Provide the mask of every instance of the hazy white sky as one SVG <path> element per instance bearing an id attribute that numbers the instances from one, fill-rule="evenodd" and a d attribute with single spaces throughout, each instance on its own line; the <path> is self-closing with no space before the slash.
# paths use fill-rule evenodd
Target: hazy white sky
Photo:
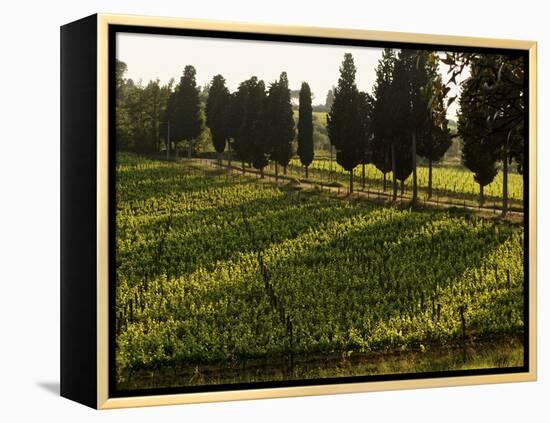
<path id="1" fill-rule="evenodd" d="M 178 82 L 185 66 L 191 64 L 197 69 L 197 84 L 202 85 L 208 83 L 215 74 L 223 74 L 230 91 L 236 90 L 239 83 L 254 75 L 263 80 L 267 85 L 277 79 L 282 71 L 287 71 L 290 89 L 299 89 L 303 80 L 309 83 L 314 96 L 313 104 L 324 104 L 328 90 L 337 83 L 339 76 L 339 68 L 346 52 L 352 53 L 357 69 L 356 81 L 359 89 L 371 93 L 375 80 L 375 70 L 383 49 L 366 47 L 320 45 L 296 43 L 224 39 L 142 34 L 118 33 L 117 38 L 117 58 L 127 64 L 128 70 L 126 77 L 145 84 L 150 80 L 158 78 L 163 84 L 173 78 Z M 448 111 L 449 118 L 456 119 L 456 102 L 451 105 Z M 447 80 L 447 67 L 443 64 L 439 64 L 445 83 Z M 449 95 L 454 95 L 457 89 L 453 86 Z"/>

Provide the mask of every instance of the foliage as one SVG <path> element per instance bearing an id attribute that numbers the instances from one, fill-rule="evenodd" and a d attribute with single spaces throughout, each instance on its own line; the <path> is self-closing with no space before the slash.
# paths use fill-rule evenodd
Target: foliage
<path id="1" fill-rule="evenodd" d="M 140 84 L 135 84 L 133 80 L 123 78 L 128 69 L 125 63 L 117 60 L 116 65 L 116 110 L 115 114 L 117 145 L 117 150 L 134 151 L 144 153 L 160 152 L 161 144 L 162 118 L 165 112 L 168 99 L 172 91 L 173 80 L 161 87 L 159 80 L 152 80 L 144 87 Z"/>
<path id="2" fill-rule="evenodd" d="M 266 101 L 266 106 L 264 112 L 264 116 L 266 128 L 265 137 L 269 146 L 270 154 L 270 158 L 286 168 L 293 154 L 292 147 L 292 140 L 294 139 L 295 131 L 292 106 L 290 96 L 290 91 L 288 87 L 288 78 L 286 72 L 282 72 L 278 81 L 270 84 Z"/>
<path id="3" fill-rule="evenodd" d="M 457 76 L 467 66 L 470 70 L 470 76 L 465 82 L 468 86 L 468 90 L 462 92 L 460 102 L 468 105 L 461 114 L 463 121 L 476 120 L 477 116 L 469 117 L 466 113 L 477 115 L 481 113 L 485 115 L 485 129 L 477 124 L 470 125 L 465 121 L 463 127 L 469 126 L 479 128 L 484 134 L 484 145 L 483 149 L 487 151 L 485 161 L 490 162 L 490 156 L 502 161 L 504 174 L 503 195 L 503 214 L 507 214 L 508 204 L 508 186 L 507 182 L 508 166 L 512 161 L 516 160 L 518 172 L 523 173 L 523 163 L 525 115 L 525 65 L 524 56 L 467 53 L 462 54 L 457 53 L 448 55 L 445 61 L 449 66 L 452 74 L 451 81 L 455 81 Z M 491 173 L 489 168 L 486 173 Z"/>
<path id="4" fill-rule="evenodd" d="M 327 129 L 331 143 L 336 148 L 336 160 L 342 167 L 351 173 L 355 167 L 359 164 L 364 154 L 366 138 L 361 113 L 361 98 L 355 82 L 356 69 L 352 55 L 350 53 L 346 53 L 342 64 L 340 68 L 340 77 L 338 82 L 338 86 L 334 89 L 334 100 L 327 118 Z M 350 180 L 350 192 L 354 191 L 351 177 Z"/>
<path id="5" fill-rule="evenodd" d="M 358 91 L 355 83 L 356 69 L 351 54 L 346 54 L 340 70 L 338 85 L 329 90 L 323 110 L 330 108 L 328 115 L 323 112 L 312 112 L 312 148 L 307 147 L 309 157 L 299 150 L 304 145 L 298 132 L 298 155 L 310 164 L 315 151 L 336 149 L 336 161 L 350 173 L 350 192 L 356 165 L 372 163 L 386 176 L 394 177 L 394 199 L 397 199 L 397 179 L 405 188 L 409 175 L 413 174 L 413 194 L 417 191 L 417 158 L 426 158 L 428 165 L 428 199 L 433 193 L 432 165 L 442 159 L 453 142 L 446 109 L 457 97 L 447 98 L 451 84 L 456 83 L 458 75 L 468 70 L 470 75 L 461 85 L 459 134 L 463 147 L 462 157 L 466 167 L 473 171 L 474 180 L 480 184 L 480 189 L 491 186 L 500 162 L 503 176 L 501 197 L 505 214 L 514 188 L 509 186 L 509 164 L 516 163 L 518 173 L 523 173 L 525 113 L 525 55 L 450 52 L 440 60 L 438 54 L 425 50 L 400 50 L 384 49 L 376 70 L 376 81 L 371 95 Z M 116 145 L 118 150 L 150 154 L 159 153 L 164 146 L 171 154 L 176 144 L 188 146 L 189 152 L 201 150 L 211 142 L 220 155 L 228 145 L 242 161 L 262 169 L 272 160 L 286 168 L 293 156 L 294 120 L 301 126 L 300 113 L 293 114 L 291 99 L 299 96 L 298 91 L 290 92 L 285 71 L 269 88 L 267 95 L 263 83 L 255 77 L 243 82 L 235 93 L 229 93 L 222 76 L 218 75 L 202 87 L 197 87 L 195 67 L 187 65 L 179 83 L 174 90 L 172 81 L 165 85 L 153 80 L 144 85 L 125 78 L 127 65 L 117 60 L 115 73 L 116 83 Z M 444 84 L 438 69 L 440 61 L 449 67 L 449 80 Z M 453 155 L 460 156 L 457 139 L 453 146 Z"/>
<path id="6" fill-rule="evenodd" d="M 206 123 L 209 128 L 212 135 L 212 141 L 215 148 L 216 152 L 221 153 L 225 150 L 227 140 L 230 136 L 229 124 L 228 124 L 230 101 L 230 94 L 225 84 L 225 80 L 222 75 L 215 75 L 208 90 L 208 97 L 206 103 Z"/>
<path id="7" fill-rule="evenodd" d="M 186 162 L 182 163 L 154 161 L 127 154 L 117 156 L 116 183 L 117 202 L 116 223 L 116 368 L 118 381 L 123 381 L 131 371 L 175 364 L 237 363 L 250 357 L 267 358 L 288 354 L 291 347 L 295 354 L 347 353 L 417 347 L 435 342 L 445 344 L 462 338 L 461 309 L 464 313 L 468 337 L 483 337 L 523 331 L 523 228 L 500 221 L 443 211 L 421 212 L 369 206 L 320 195 L 294 193 L 282 187 L 259 183 L 257 179 L 221 173 Z M 271 288 L 293 321 L 292 344 L 279 313 L 272 305 L 257 261 L 260 253 L 268 270 Z"/>
<path id="8" fill-rule="evenodd" d="M 325 106 L 329 111 L 334 101 L 334 96 L 336 88 L 334 85 L 332 88 L 328 90 L 326 97 L 325 103 L 324 107 Z"/>
<path id="9" fill-rule="evenodd" d="M 297 140 L 298 142 L 298 150 L 297 152 L 300 158 L 301 164 L 307 168 L 313 160 L 314 155 L 313 134 L 313 126 L 311 90 L 309 86 L 306 82 L 302 82 L 301 89 L 299 93 L 299 101 L 298 132 Z"/>
<path id="10" fill-rule="evenodd" d="M 392 84 L 391 83 L 392 114 L 400 118 L 395 120 L 392 131 L 395 161 L 395 175 L 398 180 L 402 182 L 411 175 L 413 168 L 411 134 L 416 123 L 421 127 L 424 122 L 416 122 L 416 118 L 422 119 L 423 117 L 416 106 L 419 102 L 417 98 L 418 92 L 413 84 L 415 78 L 414 69 L 416 62 L 414 51 L 408 50 L 401 50 L 398 55 L 393 71 Z"/>
<path id="11" fill-rule="evenodd" d="M 392 170 L 391 151 L 391 147 L 394 137 L 393 131 L 394 127 L 393 96 L 392 88 L 393 76 L 396 59 L 394 50 L 386 48 L 383 52 L 376 69 L 376 81 L 373 90 L 374 102 L 372 120 L 372 129 L 373 137 L 370 149 L 372 162 L 384 175 Z"/>
<path id="12" fill-rule="evenodd" d="M 438 70 L 438 56 L 434 53 L 430 53 L 427 58 L 428 65 L 427 67 L 428 77 L 423 89 L 428 102 L 427 106 L 428 112 L 426 125 L 419 134 L 417 153 L 433 162 L 439 162 L 449 148 L 452 142 L 451 134 L 447 117 L 447 109 L 445 100 L 448 89 L 444 84 Z"/>
<path id="13" fill-rule="evenodd" d="M 199 91 L 196 84 L 196 69 L 192 66 L 188 64 L 185 68 L 179 83 L 173 94 L 174 98 L 170 104 L 173 108 L 168 110 L 168 114 L 171 124 L 171 138 L 177 143 L 184 141 L 188 144 L 189 154 L 199 138 L 203 130 L 204 117 L 201 108 L 201 104 L 199 96 Z"/>
<path id="14" fill-rule="evenodd" d="M 264 82 L 254 76 L 240 84 L 239 90 L 244 106 L 241 125 L 239 129 L 238 136 L 235 145 L 235 149 L 242 160 L 251 162 L 255 168 L 261 169 L 267 165 L 270 152 L 270 145 L 265 141 L 266 131 L 266 95 Z"/>
<path id="15" fill-rule="evenodd" d="M 371 95 L 365 92 L 359 92 L 359 113 L 361 125 L 361 133 L 363 138 L 361 155 L 360 159 L 360 163 L 364 165 L 368 163 L 372 162 L 372 147 L 371 147 L 373 135 L 373 123 L 374 99 Z"/>
<path id="16" fill-rule="evenodd" d="M 464 166 L 474 173 L 473 178 L 480 186 L 480 202 L 483 203 L 483 191 L 484 187 L 493 181 L 498 172 L 496 165 L 498 158 L 490 141 L 490 133 L 486 121 L 488 113 L 484 109 L 483 105 L 476 102 L 472 91 L 477 89 L 470 79 L 463 86 L 463 96 L 460 100 L 461 107 L 458 122 L 458 133 L 460 134 L 462 142 L 462 155 Z"/>
<path id="17" fill-rule="evenodd" d="M 479 195 L 479 185 L 472 176 L 472 172 L 468 169 L 461 166 L 436 165 L 433 167 L 432 186 L 433 196 L 438 196 L 438 201 L 443 197 L 448 197 L 457 204 L 462 204 L 462 200 L 471 200 L 476 201 Z M 336 163 L 330 164 L 330 160 L 323 158 L 315 158 L 310 167 L 310 172 L 314 172 L 316 179 L 326 182 L 335 180 L 346 182 L 349 178 L 348 172 Z M 523 209 L 523 176 L 517 173 L 509 173 L 509 198 L 514 201 L 516 208 Z M 384 176 L 374 165 L 368 164 L 366 168 L 367 188 L 375 191 L 384 189 Z M 503 178 L 502 171 L 498 171 L 496 177 L 485 188 L 485 197 L 501 204 L 502 198 L 502 188 Z M 418 165 L 418 186 L 421 191 L 427 193 L 429 181 L 429 167 L 425 165 Z M 290 163 L 290 175 L 302 176 L 300 159 L 292 159 Z M 404 181 L 404 189 L 410 192 L 412 188 L 411 179 Z M 353 172 L 356 180 L 361 177 L 361 170 L 357 167 Z M 386 176 L 391 179 L 392 175 L 391 170 Z"/>

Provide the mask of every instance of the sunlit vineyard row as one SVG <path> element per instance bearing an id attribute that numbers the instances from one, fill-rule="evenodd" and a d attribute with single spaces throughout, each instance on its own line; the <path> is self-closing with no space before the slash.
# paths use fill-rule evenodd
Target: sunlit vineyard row
<path id="1" fill-rule="evenodd" d="M 428 347 L 461 339 L 520 333 L 523 329 L 523 231 L 522 226 L 451 211 L 419 211 L 377 206 L 296 189 L 293 184 L 277 185 L 221 168 L 201 165 L 200 161 L 172 162 L 155 161 L 129 154 L 117 155 L 116 192 L 116 368 L 118 381 L 122 383 L 135 371 L 179 364 L 219 363 L 257 358 L 337 352 L 359 352 Z"/>
<path id="2" fill-rule="evenodd" d="M 454 197 L 458 199 L 469 198 L 477 201 L 479 197 L 479 185 L 475 182 L 472 172 L 465 168 L 454 166 L 438 166 L 433 167 L 432 179 L 433 197 L 439 196 Z M 313 161 L 309 168 L 313 173 L 312 177 L 321 175 L 322 179 L 328 180 L 336 177 L 345 185 L 349 179 L 349 173 L 342 168 L 334 159 L 331 164 L 330 160 L 321 159 Z M 516 173 L 509 173 L 508 182 L 509 198 L 516 207 L 522 208 L 523 194 L 523 175 Z M 502 201 L 502 172 L 499 172 L 492 183 L 484 187 L 484 195 L 486 200 L 495 201 Z M 383 189 L 383 175 L 373 164 L 368 164 L 365 168 L 367 187 L 378 189 Z M 428 166 L 419 166 L 417 172 L 418 183 L 421 193 L 426 193 L 428 186 Z M 299 159 L 292 159 L 290 164 L 292 169 L 292 174 L 303 177 L 305 173 Z M 355 182 L 361 184 L 362 169 L 360 164 L 354 170 Z M 405 180 L 405 188 L 409 193 L 412 189 L 412 176 Z M 387 172 L 387 189 L 391 191 L 392 173 Z"/>

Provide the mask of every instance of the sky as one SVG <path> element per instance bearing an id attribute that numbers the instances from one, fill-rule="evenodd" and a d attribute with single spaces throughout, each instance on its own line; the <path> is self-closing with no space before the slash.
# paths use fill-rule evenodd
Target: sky
<path id="1" fill-rule="evenodd" d="M 357 70 L 356 81 L 359 90 L 371 93 L 376 79 L 375 71 L 383 49 L 368 47 L 321 45 L 297 43 L 193 37 L 172 35 L 162 35 L 119 33 L 117 37 L 117 58 L 127 64 L 128 69 L 126 77 L 146 85 L 148 81 L 158 78 L 163 85 L 173 78 L 178 82 L 186 65 L 193 65 L 197 72 L 197 84 L 201 86 L 211 81 L 215 74 L 223 74 L 230 91 L 235 91 L 241 82 L 255 76 L 265 81 L 266 85 L 278 79 L 281 72 L 287 71 L 290 88 L 298 90 L 304 80 L 309 84 L 314 97 L 313 104 L 324 104 L 328 90 L 338 82 L 340 66 L 346 53 L 352 53 Z M 449 119 L 456 120 L 457 102 L 453 102 L 447 113 Z M 440 63 L 440 70 L 445 83 L 448 79 L 446 65 Z M 456 95 L 458 89 L 452 85 L 448 96 Z"/>

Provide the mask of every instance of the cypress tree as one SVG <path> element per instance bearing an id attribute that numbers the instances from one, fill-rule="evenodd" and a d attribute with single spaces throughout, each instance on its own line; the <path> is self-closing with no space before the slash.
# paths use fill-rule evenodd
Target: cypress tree
<path id="1" fill-rule="evenodd" d="M 300 160 L 306 171 L 306 178 L 308 178 L 308 166 L 312 163 L 314 156 L 313 135 L 312 104 L 311 91 L 309 86 L 306 82 L 302 82 L 299 97 L 298 137 L 297 135 L 298 147 L 298 153 Z"/>
<path id="2" fill-rule="evenodd" d="M 206 103 L 206 121 L 207 125 L 210 129 L 213 144 L 218 156 L 218 160 L 221 165 L 221 155 L 224 151 L 230 134 L 230 126 L 228 120 L 229 116 L 230 94 L 226 86 L 225 81 L 222 75 L 217 75 L 213 77 L 208 93 L 208 97 Z"/>
<path id="3" fill-rule="evenodd" d="M 192 66 L 188 64 L 185 68 L 179 84 L 175 91 L 173 116 L 171 116 L 171 137 L 176 143 L 176 157 L 177 155 L 177 143 L 182 140 L 187 142 L 188 150 L 188 157 L 190 158 L 193 147 L 202 131 L 203 120 L 201 112 L 199 93 L 196 83 L 196 69 Z"/>
<path id="4" fill-rule="evenodd" d="M 365 168 L 367 164 L 372 162 L 372 152 L 371 148 L 372 136 L 372 126 L 374 103 L 373 97 L 364 92 L 359 92 L 360 105 L 359 103 L 360 110 L 359 110 L 361 122 L 362 140 L 363 143 L 360 161 L 362 168 L 361 176 L 362 186 L 363 190 L 365 187 Z"/>
<path id="5" fill-rule="evenodd" d="M 413 172 L 414 165 L 413 156 L 413 140 L 411 137 L 413 122 L 413 96 L 411 84 L 412 74 L 412 69 L 414 62 L 413 56 L 411 50 L 401 50 L 395 64 L 392 83 L 392 113 L 395 117 L 392 134 L 392 170 L 394 174 L 394 200 L 396 199 L 397 191 L 396 180 L 399 180 L 402 194 L 404 193 L 404 182 Z"/>
<path id="6" fill-rule="evenodd" d="M 428 190 L 427 197 L 432 198 L 433 174 L 433 162 L 437 162 L 441 159 L 452 144 L 452 139 L 448 125 L 448 121 L 446 116 L 447 110 L 445 103 L 445 99 L 448 89 L 444 85 L 441 77 L 438 72 L 438 56 L 434 53 L 430 53 L 427 58 L 426 64 L 427 80 L 422 90 L 424 91 L 427 100 L 428 114 L 424 124 L 418 132 L 418 137 L 417 152 L 419 156 L 425 157 L 428 161 Z"/>
<path id="7" fill-rule="evenodd" d="M 238 135 L 242 122 L 246 97 L 246 89 L 241 85 L 236 92 L 232 93 L 228 99 L 229 103 L 226 119 L 228 128 L 228 145 L 229 153 L 228 158 L 229 162 L 229 166 L 231 166 L 231 159 L 234 150 L 238 157 L 242 159 L 243 165 L 243 173 L 244 171 L 244 159 L 240 153 L 238 142 Z"/>
<path id="8" fill-rule="evenodd" d="M 327 116 L 327 130 L 331 143 L 336 149 L 336 160 L 350 175 L 349 189 L 350 195 L 353 191 L 353 171 L 360 161 L 363 150 L 364 140 L 360 110 L 360 95 L 355 82 L 356 68 L 351 54 L 346 52 L 340 71 L 340 77 L 338 82 L 338 86 L 334 89 L 334 99 L 330 111 Z"/>
<path id="9" fill-rule="evenodd" d="M 247 107 L 249 95 L 252 86 L 257 84 L 257 77 L 253 77 L 250 79 L 242 82 L 239 86 L 237 91 L 232 97 L 232 102 L 230 124 L 234 137 L 233 147 L 237 157 L 242 162 L 242 171 L 245 172 L 245 163 L 250 163 L 252 160 L 251 143 L 249 126 L 249 118 L 245 128 L 245 116 L 247 113 Z"/>
<path id="10" fill-rule="evenodd" d="M 372 117 L 372 134 L 373 136 L 370 149 L 372 162 L 381 173 L 382 171 L 384 178 L 383 189 L 386 190 L 386 176 L 392 169 L 392 146 L 394 142 L 394 119 L 392 97 L 392 88 L 393 76 L 396 59 L 394 50 L 386 48 L 382 53 L 382 57 L 379 61 L 376 71 L 376 82 L 373 90 L 374 98 Z M 394 194 L 396 197 L 396 184 L 394 179 Z"/>
<path id="11" fill-rule="evenodd" d="M 493 181 L 498 172 L 496 165 L 498 159 L 498 155 L 494 148 L 494 144 L 491 140 L 491 134 L 487 126 L 488 109 L 478 100 L 480 98 L 475 95 L 477 88 L 473 80 L 468 80 L 463 85 L 463 89 L 460 100 L 460 109 L 457 128 L 461 138 L 462 148 L 462 158 L 464 166 L 474 173 L 473 178 L 478 183 L 480 188 L 479 202 L 482 206 L 484 202 L 484 187 Z"/>
<path id="12" fill-rule="evenodd" d="M 292 146 L 292 142 L 296 135 L 295 124 L 291 100 L 291 93 L 289 87 L 287 72 L 282 72 L 279 81 L 279 87 L 281 98 L 281 110 L 280 114 L 281 120 L 281 131 L 279 159 L 279 163 L 283 166 L 283 174 L 286 175 L 287 167 L 294 153 Z"/>
<path id="13" fill-rule="evenodd" d="M 396 167 L 397 177 L 401 182 L 401 190 L 403 194 L 404 181 L 412 172 L 412 203 L 416 203 L 418 198 L 417 165 L 418 148 L 420 139 L 423 135 L 431 132 L 432 116 L 431 110 L 434 105 L 431 91 L 435 85 L 433 79 L 437 74 L 435 59 L 430 52 L 423 50 L 409 50 L 403 49 L 399 54 L 394 70 L 393 86 L 395 87 L 395 108 L 394 112 L 398 117 L 397 128 L 399 141 L 396 150 Z"/>
<path id="14" fill-rule="evenodd" d="M 269 145 L 271 158 L 275 163 L 275 168 L 276 178 L 278 178 L 278 165 L 283 166 L 283 170 L 286 175 L 286 168 L 293 154 L 292 147 L 292 141 L 295 135 L 294 122 L 290 91 L 288 87 L 288 78 L 286 72 L 282 72 L 278 81 L 271 84 L 269 90 L 266 102 L 266 109 L 264 114 L 266 121 L 266 135 Z"/>
<path id="15" fill-rule="evenodd" d="M 263 81 L 258 81 L 257 77 L 253 77 L 241 84 L 246 91 L 246 98 L 244 104 L 243 116 L 237 140 L 238 151 L 243 161 L 250 161 L 255 168 L 260 170 L 261 177 L 264 177 L 263 171 L 268 162 L 270 152 L 270 148 L 269 144 L 266 140 L 267 130 L 265 85 Z"/>

